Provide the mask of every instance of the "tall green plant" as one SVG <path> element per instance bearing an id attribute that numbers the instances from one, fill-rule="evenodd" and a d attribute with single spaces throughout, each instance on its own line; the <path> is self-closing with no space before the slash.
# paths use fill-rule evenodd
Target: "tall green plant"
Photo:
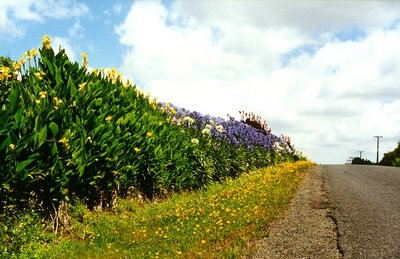
<path id="1" fill-rule="evenodd" d="M 176 188 L 184 188 L 197 185 L 193 177 L 195 169 L 189 158 L 192 151 L 190 137 L 177 126 L 167 122 L 167 116 L 158 110 L 154 102 L 130 85 L 122 83 L 121 76 L 115 69 L 89 72 L 87 68 L 87 58 L 84 54 L 83 65 L 71 62 L 62 48 L 56 55 L 50 46 L 50 39 L 46 36 L 43 41 L 43 48 L 39 50 L 40 56 L 33 65 L 24 71 L 23 80 L 13 80 L 4 105 L 1 110 L 0 137 L 0 165 L 2 185 L 0 200 L 4 206 L 13 205 L 24 206 L 30 201 L 45 208 L 56 207 L 60 201 L 77 197 L 86 200 L 89 205 L 109 205 L 119 192 L 125 192 L 132 185 L 150 197 L 155 193 Z"/>

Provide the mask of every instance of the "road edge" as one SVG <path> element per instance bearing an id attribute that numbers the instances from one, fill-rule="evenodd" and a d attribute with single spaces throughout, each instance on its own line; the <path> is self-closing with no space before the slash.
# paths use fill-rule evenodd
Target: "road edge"
<path id="1" fill-rule="evenodd" d="M 312 168 L 305 173 L 303 180 L 283 217 L 272 224 L 268 232 L 268 236 L 255 241 L 251 245 L 252 254 L 244 256 L 244 258 L 342 258 L 342 252 L 338 244 L 338 234 L 337 225 L 335 219 L 331 214 L 334 209 L 328 200 L 328 196 L 323 175 L 323 168 L 318 165 Z"/>

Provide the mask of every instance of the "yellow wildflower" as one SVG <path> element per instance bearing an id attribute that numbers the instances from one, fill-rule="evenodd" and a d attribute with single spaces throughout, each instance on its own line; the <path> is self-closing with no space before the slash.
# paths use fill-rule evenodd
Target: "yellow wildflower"
<path id="1" fill-rule="evenodd" d="M 82 59 L 83 57 L 82 63 L 85 68 L 87 68 L 88 65 L 87 56 L 88 58 L 87 53 L 81 53 Z"/>
<path id="2" fill-rule="evenodd" d="M 146 137 L 150 138 L 151 136 L 152 138 L 153 133 L 151 132 L 147 132 L 146 135 Z"/>
<path id="3" fill-rule="evenodd" d="M 205 240 L 201 240 L 201 243 L 204 244 L 207 242 Z"/>
<path id="4" fill-rule="evenodd" d="M 25 60 L 22 56 L 19 61 L 23 66 L 25 64 Z"/>
<path id="5" fill-rule="evenodd" d="M 33 48 L 29 51 L 29 55 L 34 56 L 34 57 L 38 55 L 38 53 L 35 48 Z"/>
<path id="6" fill-rule="evenodd" d="M 39 91 L 39 96 L 43 99 L 45 99 L 47 95 L 47 91 L 41 91 L 40 93 Z"/>
<path id="7" fill-rule="evenodd" d="M 44 35 L 43 38 L 42 44 L 45 49 L 50 49 L 51 47 L 50 42 L 51 44 L 51 41 L 48 35 Z"/>
<path id="8" fill-rule="evenodd" d="M 35 72 L 34 74 L 39 80 L 39 81 L 43 80 L 43 78 L 40 72 Z"/>
<path id="9" fill-rule="evenodd" d="M 14 144 L 10 144 L 9 147 L 11 150 L 12 151 L 15 149 L 15 145 Z"/>
<path id="10" fill-rule="evenodd" d="M 127 79 L 124 85 L 126 88 L 130 86 L 131 86 L 131 81 L 128 79 Z"/>
<path id="11" fill-rule="evenodd" d="M 24 52 L 23 54 L 28 61 L 32 58 L 31 56 L 28 52 Z"/>
<path id="12" fill-rule="evenodd" d="M 109 124 L 111 122 L 112 118 L 112 116 L 110 115 L 106 117 L 105 119 Z"/>
<path id="13" fill-rule="evenodd" d="M 1 66 L 0 69 L 0 81 L 8 81 L 11 77 L 11 70 L 10 68 L 5 66 Z"/>
<path id="14" fill-rule="evenodd" d="M 61 100 L 56 97 L 55 97 L 52 99 L 56 102 L 55 103 L 54 109 L 57 110 L 58 110 L 62 102 L 62 100 Z"/>
<path id="15" fill-rule="evenodd" d="M 136 95 L 137 93 L 137 97 L 142 97 L 144 95 L 142 91 L 141 90 L 137 90 Z"/>
<path id="16" fill-rule="evenodd" d="M 171 115 L 175 115 L 176 111 L 173 107 L 170 107 L 169 110 L 171 114 Z"/>
<path id="17" fill-rule="evenodd" d="M 67 138 L 63 137 L 65 138 L 63 138 L 57 142 L 63 144 L 66 150 L 68 151 L 70 148 L 70 146 L 68 142 L 69 142 Z"/>
<path id="18" fill-rule="evenodd" d="M 13 68 L 14 66 L 15 70 L 20 71 L 21 67 L 21 63 L 19 62 L 13 62 Z"/>
<path id="19" fill-rule="evenodd" d="M 97 68 L 93 68 L 95 69 L 92 69 L 92 73 L 97 77 L 99 74 L 99 72 Z"/>
<path id="20" fill-rule="evenodd" d="M 85 87 L 87 83 L 85 82 L 81 84 L 79 84 L 79 91 L 82 91 L 83 94 L 85 91 Z"/>
<path id="21" fill-rule="evenodd" d="M 37 106 L 41 103 L 39 99 L 36 99 L 35 102 L 36 106 Z"/>
<path id="22" fill-rule="evenodd" d="M 138 153 L 142 150 L 139 148 L 135 147 L 134 150 L 137 154 Z"/>

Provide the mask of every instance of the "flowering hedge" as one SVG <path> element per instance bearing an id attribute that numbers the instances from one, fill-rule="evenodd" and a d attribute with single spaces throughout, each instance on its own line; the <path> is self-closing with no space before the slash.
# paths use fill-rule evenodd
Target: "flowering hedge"
<path id="1" fill-rule="evenodd" d="M 213 181 L 220 181 L 230 176 L 235 176 L 249 169 L 272 164 L 282 160 L 293 159 L 293 154 L 279 151 L 276 146 L 285 146 L 281 139 L 271 134 L 263 135 L 253 127 L 239 121 L 218 119 L 159 104 L 127 81 L 123 81 L 120 73 L 113 69 L 88 70 L 88 56 L 82 53 L 82 64 L 70 61 L 62 48 L 56 55 L 51 47 L 49 38 L 45 36 L 42 43 L 43 47 L 37 51 L 33 49 L 24 53 L 24 57 L 13 64 L 13 68 L 0 67 L 0 212 L 15 207 L 23 208 L 27 205 L 44 209 L 51 208 L 57 210 L 58 205 L 63 201 L 78 199 L 85 201 L 89 206 L 110 206 L 117 196 L 125 194 L 132 188 L 143 193 L 150 198 L 154 195 L 176 190 L 199 188 Z"/>

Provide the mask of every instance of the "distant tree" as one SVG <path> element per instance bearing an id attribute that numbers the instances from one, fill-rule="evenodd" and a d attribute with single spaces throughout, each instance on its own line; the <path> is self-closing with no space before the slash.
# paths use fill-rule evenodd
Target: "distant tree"
<path id="1" fill-rule="evenodd" d="M 396 166 L 400 167 L 400 142 L 399 140 L 397 147 L 392 151 L 385 153 L 382 159 L 379 163 L 380 165 L 391 166 Z"/>
<path id="2" fill-rule="evenodd" d="M 354 159 L 353 157 L 352 164 L 360 164 L 367 165 L 371 165 L 373 164 L 370 160 L 366 159 L 358 158 L 360 157 L 355 157 Z"/>

